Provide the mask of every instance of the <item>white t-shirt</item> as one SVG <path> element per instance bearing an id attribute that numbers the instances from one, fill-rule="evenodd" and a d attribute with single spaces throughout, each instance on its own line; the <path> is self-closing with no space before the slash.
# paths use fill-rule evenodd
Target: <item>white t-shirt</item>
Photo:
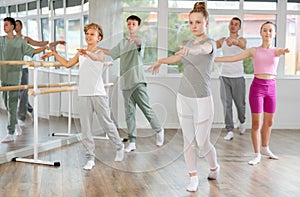
<path id="1" fill-rule="evenodd" d="M 243 61 L 239 61 L 235 62 L 227 62 L 222 64 L 221 72 L 221 76 L 234 78 L 241 77 L 245 74 L 244 73 Z M 233 45 L 229 47 L 226 42 L 225 40 L 222 45 L 222 48 L 223 56 L 232 56 L 240 53 L 244 51 L 244 50 L 237 46 Z"/>
<path id="2" fill-rule="evenodd" d="M 103 62 L 97 61 L 93 61 L 92 59 L 85 57 L 81 54 L 79 57 L 79 79 L 78 92 L 78 96 L 88 96 L 103 95 L 107 95 L 106 91 L 105 90 L 102 76 L 103 72 Z"/>

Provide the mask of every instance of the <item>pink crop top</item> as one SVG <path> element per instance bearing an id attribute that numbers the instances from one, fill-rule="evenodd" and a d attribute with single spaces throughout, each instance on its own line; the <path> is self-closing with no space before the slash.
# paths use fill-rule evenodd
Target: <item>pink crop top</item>
<path id="1" fill-rule="evenodd" d="M 254 74 L 267 74 L 276 75 L 279 58 L 280 57 L 276 56 L 276 48 L 274 47 L 267 49 L 265 49 L 261 47 L 257 47 L 256 52 L 256 53 L 253 60 L 254 66 Z"/>

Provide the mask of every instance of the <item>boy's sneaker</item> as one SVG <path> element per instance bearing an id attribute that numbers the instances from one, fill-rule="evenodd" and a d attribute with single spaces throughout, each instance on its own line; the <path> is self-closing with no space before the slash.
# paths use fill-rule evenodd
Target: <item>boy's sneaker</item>
<path id="1" fill-rule="evenodd" d="M 210 172 L 208 176 L 208 179 L 211 180 L 216 180 L 218 178 L 220 171 L 220 166 L 219 165 L 215 168 L 217 169 L 211 170 L 210 171 Z"/>
<path id="2" fill-rule="evenodd" d="M 115 158 L 114 162 L 115 161 L 122 161 L 124 157 L 124 144 L 122 144 L 122 148 L 119 150 L 117 150 Z"/>
<path id="3" fill-rule="evenodd" d="M 164 142 L 164 128 L 162 128 L 160 132 L 156 133 L 156 145 L 158 146 L 162 146 Z"/>
<path id="4" fill-rule="evenodd" d="M 231 140 L 234 138 L 234 133 L 231 131 L 230 130 L 224 138 L 224 140 L 230 141 Z"/>
<path id="5" fill-rule="evenodd" d="M 129 145 L 125 148 L 125 152 L 130 152 L 136 150 L 136 146 L 135 142 L 133 142 L 129 143 Z"/>
<path id="6" fill-rule="evenodd" d="M 16 136 L 18 136 L 22 135 L 22 129 L 20 125 L 18 124 L 16 124 L 15 127 L 15 132 Z"/>
<path id="7" fill-rule="evenodd" d="M 15 135 L 7 134 L 7 136 L 2 139 L 1 142 L 2 143 L 6 143 L 11 142 L 15 140 L 14 137 L 14 136 Z"/>
<path id="8" fill-rule="evenodd" d="M 83 168 L 83 169 L 87 170 L 91 170 L 95 165 L 95 164 L 94 160 L 89 160 Z"/>
<path id="9" fill-rule="evenodd" d="M 246 131 L 246 122 L 242 123 L 240 123 L 239 127 L 239 131 L 240 135 L 243 135 Z"/>
<path id="10" fill-rule="evenodd" d="M 18 120 L 18 125 L 22 127 L 26 126 L 25 125 L 25 122 L 19 119 Z"/>

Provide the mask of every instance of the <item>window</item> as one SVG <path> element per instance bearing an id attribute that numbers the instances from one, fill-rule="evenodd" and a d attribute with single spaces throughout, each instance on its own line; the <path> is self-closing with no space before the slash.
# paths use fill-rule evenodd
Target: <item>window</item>
<path id="1" fill-rule="evenodd" d="M 123 6 L 126 7 L 157 7 L 158 5 L 158 0 L 123 0 Z"/>
<path id="2" fill-rule="evenodd" d="M 54 0 L 56 1 L 52 1 L 53 11 L 54 15 L 56 16 L 63 15 L 64 13 L 64 9 L 63 0 Z"/>
<path id="3" fill-rule="evenodd" d="M 81 2 L 83 1 L 79 0 L 66 0 L 66 13 L 69 14 L 80 13 L 81 11 Z"/>
<path id="4" fill-rule="evenodd" d="M 49 38 L 49 28 L 50 30 L 49 25 L 49 19 L 47 18 L 42 18 L 41 21 L 42 37 L 43 42 L 44 41 L 49 41 L 50 43 Z"/>
<path id="5" fill-rule="evenodd" d="M 286 26 L 287 24 L 286 33 L 286 45 L 285 47 L 290 49 L 290 53 L 285 54 L 285 67 L 284 74 L 287 75 L 300 75 L 300 31 L 298 27 L 299 27 L 300 23 L 300 15 L 288 15 L 286 19 Z"/>
<path id="6" fill-rule="evenodd" d="M 287 10 L 300 10 L 300 1 L 298 0 L 288 0 L 287 5 Z"/>
<path id="7" fill-rule="evenodd" d="M 54 40 L 66 40 L 65 37 L 64 23 L 64 19 L 62 18 L 58 18 L 60 19 L 55 19 L 54 22 Z M 56 48 L 56 49 L 61 55 L 65 57 L 65 46 L 61 45 L 57 45 Z"/>
<path id="8" fill-rule="evenodd" d="M 76 53 L 78 48 L 80 48 L 80 35 L 81 27 L 79 18 L 74 20 L 68 20 L 67 23 L 67 37 L 66 42 L 68 43 L 67 46 L 67 56 L 68 58 L 72 58 Z"/>
<path id="9" fill-rule="evenodd" d="M 277 0 L 267 0 L 263 1 L 259 0 L 244 0 L 244 9 L 247 10 L 276 10 L 277 8 Z"/>
<path id="10" fill-rule="evenodd" d="M 37 15 L 37 3 L 35 0 L 34 2 L 30 2 L 27 4 L 28 10 L 28 15 Z"/>
<path id="11" fill-rule="evenodd" d="M 13 6 L 8 6 L 8 11 L 10 15 L 10 17 L 17 17 L 16 5 L 11 5 Z"/>
<path id="12" fill-rule="evenodd" d="M 26 16 L 26 4 L 25 3 L 23 4 L 19 4 L 18 7 L 18 17 L 22 17 Z"/>
<path id="13" fill-rule="evenodd" d="M 40 10 L 41 14 L 49 14 L 49 9 L 48 0 L 40 0 Z"/>

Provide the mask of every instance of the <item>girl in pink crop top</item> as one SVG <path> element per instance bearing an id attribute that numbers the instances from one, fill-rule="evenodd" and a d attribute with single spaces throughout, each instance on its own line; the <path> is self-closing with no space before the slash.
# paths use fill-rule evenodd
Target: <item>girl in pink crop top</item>
<path id="1" fill-rule="evenodd" d="M 277 159 L 279 158 L 270 151 L 269 146 L 271 130 L 276 108 L 276 82 L 275 78 L 279 57 L 289 52 L 289 49 L 284 49 L 272 47 L 272 42 L 275 36 L 276 27 L 274 23 L 268 21 L 261 26 L 260 33 L 262 40 L 262 45 L 258 47 L 253 47 L 237 55 L 233 56 L 216 57 L 215 62 L 233 62 L 242 60 L 249 57 L 252 57 L 254 61 L 254 74 L 255 76 L 252 82 L 249 93 L 249 102 L 251 110 L 252 122 L 251 136 L 255 155 L 254 159 L 250 160 L 247 164 L 252 165 L 260 164 L 261 154 L 268 156 L 271 159 Z M 262 121 L 261 122 L 262 116 L 264 116 Z"/>
<path id="2" fill-rule="evenodd" d="M 256 50 L 256 52 L 253 59 L 254 69 L 254 74 L 265 74 L 276 75 L 277 68 L 279 59 L 279 55 L 278 57 L 276 53 L 276 48 L 274 47 L 267 49 L 261 47 L 257 47 Z"/>

